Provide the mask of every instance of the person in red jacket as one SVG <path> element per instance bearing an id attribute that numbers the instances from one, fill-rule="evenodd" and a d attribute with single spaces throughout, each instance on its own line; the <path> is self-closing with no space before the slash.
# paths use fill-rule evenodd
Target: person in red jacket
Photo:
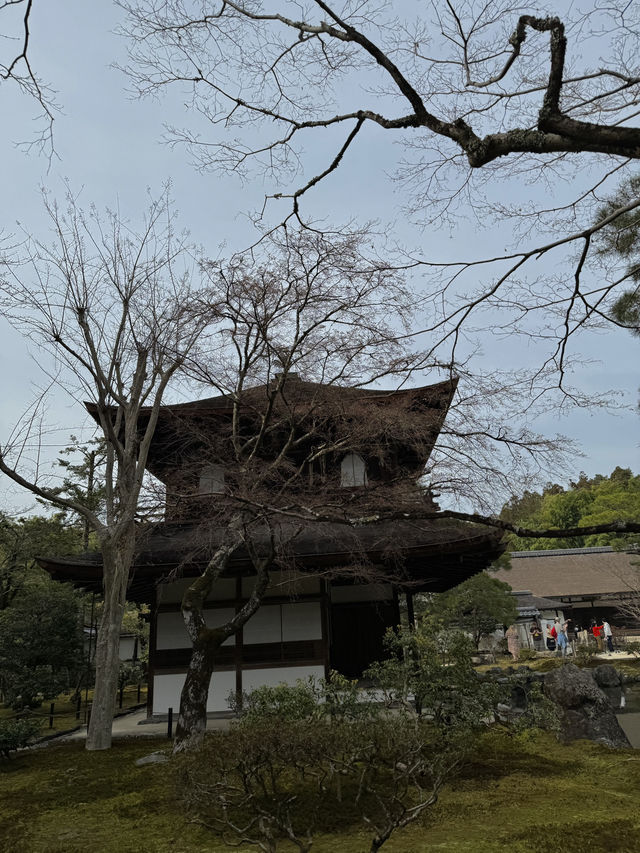
<path id="1" fill-rule="evenodd" d="M 603 650 L 603 640 L 602 636 L 603 626 L 597 624 L 596 620 L 593 620 L 592 623 L 591 631 L 596 641 L 597 647 L 600 652 Z"/>

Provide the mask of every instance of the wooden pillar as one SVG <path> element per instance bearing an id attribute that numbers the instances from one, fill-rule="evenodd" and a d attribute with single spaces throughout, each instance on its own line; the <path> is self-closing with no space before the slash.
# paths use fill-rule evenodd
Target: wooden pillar
<path id="1" fill-rule="evenodd" d="M 238 707 L 241 707 L 243 687 L 243 677 L 242 673 L 243 663 L 243 628 L 241 628 L 235 635 L 234 659 L 235 667 L 235 682 L 236 702 Z M 236 576 L 236 587 L 235 594 L 236 602 L 235 606 L 236 614 L 242 607 L 242 575 Z"/>
<path id="2" fill-rule="evenodd" d="M 326 579 L 319 578 L 321 595 L 320 599 L 321 619 L 322 653 L 324 661 L 325 679 L 328 679 L 331 671 L 330 652 L 330 590 Z"/>
<path id="3" fill-rule="evenodd" d="M 413 593 L 408 590 L 405 594 L 407 610 L 408 622 L 410 628 L 415 628 L 415 615 L 414 608 Z"/>
<path id="4" fill-rule="evenodd" d="M 151 606 L 149 644 L 147 675 L 147 718 L 151 717 L 153 713 L 154 676 L 155 670 L 157 635 L 157 621 L 159 600 L 158 587 L 156 586 L 154 594 L 154 600 Z"/>

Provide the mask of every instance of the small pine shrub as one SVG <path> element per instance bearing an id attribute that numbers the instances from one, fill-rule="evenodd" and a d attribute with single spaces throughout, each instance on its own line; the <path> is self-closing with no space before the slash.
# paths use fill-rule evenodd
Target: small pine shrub
<path id="1" fill-rule="evenodd" d="M 523 662 L 528 661 L 534 660 L 538 657 L 536 651 L 532 649 L 527 648 L 525 649 L 521 649 L 519 653 L 518 660 Z"/>

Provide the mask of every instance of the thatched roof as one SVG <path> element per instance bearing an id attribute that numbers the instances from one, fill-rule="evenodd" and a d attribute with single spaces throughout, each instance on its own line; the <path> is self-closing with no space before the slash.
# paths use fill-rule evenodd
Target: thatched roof
<path id="1" fill-rule="evenodd" d="M 500 534 L 485 528 L 442 519 L 417 523 L 403 522 L 385 522 L 359 527 L 330 524 L 309 525 L 294 532 L 292 527 L 281 526 L 279 533 L 281 544 L 273 566 L 293 567 L 297 570 L 338 578 L 378 573 L 401 588 L 436 592 L 448 589 L 482 570 L 502 552 Z M 132 576 L 133 593 L 129 596 L 144 599 L 157 583 L 175 576 L 193 576 L 199 572 L 222 539 L 225 530 L 205 525 L 164 523 L 141 538 Z M 102 574 L 101 555 L 94 553 L 62 558 L 40 558 L 39 562 L 55 579 L 66 580 L 89 589 L 100 587 Z M 227 575 L 249 574 L 253 571 L 246 551 L 240 550 L 230 562 Z M 253 540 L 259 545 L 262 535 L 258 532 Z"/>
<path id="2" fill-rule="evenodd" d="M 636 553 L 616 551 L 608 547 L 511 552 L 511 570 L 502 569 L 494 575 L 500 580 L 509 583 L 513 589 L 530 589 L 534 595 L 553 598 L 576 596 L 596 596 L 625 592 L 640 589 L 640 568 L 631 564 L 640 562 L 640 556 Z"/>

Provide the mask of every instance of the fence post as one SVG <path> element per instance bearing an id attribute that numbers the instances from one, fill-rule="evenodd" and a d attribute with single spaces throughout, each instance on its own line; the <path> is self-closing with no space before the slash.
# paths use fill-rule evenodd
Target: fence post
<path id="1" fill-rule="evenodd" d="M 75 716 L 76 720 L 80 719 L 82 701 L 81 696 L 78 696 L 77 702 L 76 705 L 76 712 Z"/>
<path id="2" fill-rule="evenodd" d="M 140 702 L 141 696 L 141 684 L 142 683 L 138 682 L 137 689 L 137 704 L 141 703 Z"/>
<path id="3" fill-rule="evenodd" d="M 124 685 L 121 685 L 119 691 L 119 708 L 122 709 L 123 707 L 123 703 Z"/>
<path id="4" fill-rule="evenodd" d="M 49 723 L 49 728 L 52 729 L 54 725 L 54 713 L 55 703 L 51 702 L 50 708 Z"/>
<path id="5" fill-rule="evenodd" d="M 173 723 L 173 709 L 171 706 L 168 710 L 168 728 L 167 735 L 168 739 L 172 739 Z"/>

